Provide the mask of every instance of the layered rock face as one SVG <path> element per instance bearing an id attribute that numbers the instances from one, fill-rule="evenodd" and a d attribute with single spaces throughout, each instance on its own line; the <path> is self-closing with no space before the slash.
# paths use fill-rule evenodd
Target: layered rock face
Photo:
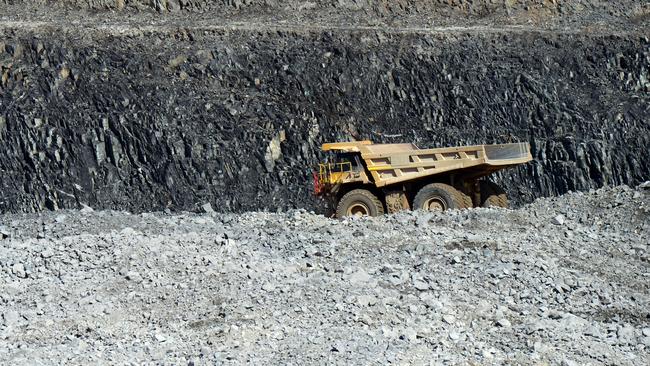
<path id="1" fill-rule="evenodd" d="M 0 211 L 26 211 L 87 206 L 144 211 L 165 209 L 192 210 L 209 201 L 219 211 L 269 210 L 321 207 L 311 193 L 311 168 L 320 159 L 319 144 L 333 140 L 370 139 L 380 142 L 414 142 L 423 147 L 519 141 L 531 142 L 535 162 L 495 176 L 516 202 L 604 185 L 635 184 L 650 177 L 650 46 L 643 7 L 631 7 L 635 17 L 629 30 L 545 28 L 471 24 L 459 27 L 406 24 L 402 26 L 341 24 L 291 24 L 285 21 L 212 22 L 206 14 L 181 13 L 180 20 L 151 13 L 127 12 L 129 20 L 119 20 L 120 13 L 70 13 L 59 19 L 26 20 L 14 4 L 0 29 Z M 274 10 L 273 3 L 251 9 Z"/>

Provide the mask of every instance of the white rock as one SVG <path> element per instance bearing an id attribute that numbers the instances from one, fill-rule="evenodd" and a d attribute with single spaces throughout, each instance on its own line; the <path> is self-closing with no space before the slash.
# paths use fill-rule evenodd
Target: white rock
<path id="1" fill-rule="evenodd" d="M 362 284 L 370 282 L 372 278 L 367 272 L 362 269 L 361 269 L 356 272 L 350 275 L 349 279 L 351 284 Z"/>
<path id="2" fill-rule="evenodd" d="M 4 226 L 0 226 L 0 239 L 8 238 L 10 235 L 10 233 L 8 229 Z"/>
<path id="3" fill-rule="evenodd" d="M 561 366 L 577 366 L 580 365 L 576 362 L 572 360 L 565 358 L 561 360 Z"/>
<path id="4" fill-rule="evenodd" d="M 372 306 L 376 304 L 378 299 L 374 296 L 370 295 L 362 295 L 357 297 L 357 303 L 361 306 Z"/>
<path id="5" fill-rule="evenodd" d="M 164 342 L 166 341 L 166 337 L 163 335 L 159 333 L 156 333 L 154 337 L 155 337 L 155 339 L 159 342 Z"/>
<path id="6" fill-rule="evenodd" d="M 202 205 L 201 208 L 204 213 L 210 214 L 215 213 L 215 212 L 210 203 L 209 202 Z"/>
<path id="7" fill-rule="evenodd" d="M 635 328 L 630 326 L 626 326 L 622 327 L 619 327 L 617 331 L 617 335 L 620 342 L 624 344 L 634 344 L 635 342 Z"/>
<path id="8" fill-rule="evenodd" d="M 15 275 L 20 278 L 26 278 L 26 273 L 24 265 L 21 263 L 15 263 L 12 267 L 12 273 Z"/>
<path id="9" fill-rule="evenodd" d="M 427 282 L 416 280 L 413 282 L 413 285 L 417 290 L 424 291 L 429 289 L 430 288 Z"/>
<path id="10" fill-rule="evenodd" d="M 496 322 L 496 325 L 502 327 L 507 328 L 511 327 L 511 322 L 508 320 L 504 318 L 500 319 Z"/>
<path id="11" fill-rule="evenodd" d="M 129 227 L 126 227 L 119 232 L 123 235 L 129 236 L 132 235 L 136 232 L 133 228 Z"/>
<path id="12" fill-rule="evenodd" d="M 9 310 L 3 313 L 4 324 L 7 326 L 12 326 L 16 324 L 20 321 L 20 316 L 18 312 L 14 310 Z"/>
<path id="13" fill-rule="evenodd" d="M 456 331 L 450 331 L 449 334 L 449 338 L 454 341 L 459 340 L 460 338 L 460 333 L 459 333 Z"/>
<path id="14" fill-rule="evenodd" d="M 142 278 L 139 272 L 135 271 L 128 271 L 126 275 L 126 277 L 127 279 L 135 282 L 139 282 L 142 281 Z"/>
<path id="15" fill-rule="evenodd" d="M 409 327 L 405 329 L 404 329 L 402 337 L 406 340 L 410 341 L 411 342 L 415 342 L 417 339 L 417 331 L 414 329 L 410 327 Z"/>
<path id="16" fill-rule="evenodd" d="M 442 320 L 446 323 L 449 324 L 453 324 L 455 320 L 455 318 L 454 316 L 449 314 L 446 314 L 442 316 Z"/>

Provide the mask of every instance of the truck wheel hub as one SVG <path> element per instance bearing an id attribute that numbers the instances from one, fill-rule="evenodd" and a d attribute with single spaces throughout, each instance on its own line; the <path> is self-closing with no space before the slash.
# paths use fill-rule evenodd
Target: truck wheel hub
<path id="1" fill-rule="evenodd" d="M 348 208 L 347 212 L 348 216 L 365 216 L 370 214 L 370 211 L 368 207 L 364 204 L 360 202 L 356 202 L 358 203 L 354 203 Z"/>
<path id="2" fill-rule="evenodd" d="M 431 211 L 443 211 L 447 209 L 447 206 L 445 202 L 441 198 L 437 197 L 433 197 L 426 201 L 424 207 L 422 207 L 426 210 Z"/>

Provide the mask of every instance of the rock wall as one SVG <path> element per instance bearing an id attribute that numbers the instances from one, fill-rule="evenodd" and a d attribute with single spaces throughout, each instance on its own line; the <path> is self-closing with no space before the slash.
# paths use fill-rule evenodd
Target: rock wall
<path id="1" fill-rule="evenodd" d="M 5 28 L 0 34 L 0 211 L 24 211 L 89 206 L 142 211 L 166 209 L 193 210 L 207 201 L 218 211 L 271 210 L 318 205 L 311 195 L 311 167 L 320 159 L 319 144 L 340 139 L 368 138 L 381 142 L 413 141 L 424 147 L 519 140 L 531 142 L 535 162 L 497 176 L 517 203 L 533 198 L 606 185 L 633 184 L 650 178 L 650 41 L 644 36 L 591 34 L 584 32 L 485 31 L 472 30 L 404 32 L 372 29 L 319 31 L 298 28 L 270 29 L 177 28 L 157 31 L 130 29 L 117 31 L 27 30 Z"/>
<path id="2" fill-rule="evenodd" d="M 397 25 L 414 24 L 430 26 L 467 24 L 467 23 L 532 25 L 545 28 L 551 25 L 560 25 L 572 30 L 578 26 L 602 26 L 612 29 L 629 29 L 630 25 L 649 22 L 650 16 L 650 0 L 644 0 L 408 0 L 189 0 L 0 0 L 0 4 L 7 8 L 5 13 L 28 19 L 45 18 L 55 19 L 69 18 L 71 13 L 84 20 L 90 15 L 99 15 L 98 23 L 113 16 L 120 18 L 138 18 L 144 14 L 158 18 L 167 18 L 177 22 L 182 19 L 188 21 L 186 25 L 191 26 L 192 22 L 201 19 L 209 19 L 218 24 L 227 19 L 234 19 L 244 22 L 249 22 L 256 17 L 272 21 L 305 24 Z"/>
<path id="3" fill-rule="evenodd" d="M 153 10 L 160 12 L 212 12 L 222 14 L 226 12 L 236 12 L 247 9 L 257 12 L 266 11 L 272 12 L 283 11 L 292 12 L 310 10 L 321 11 L 329 9 L 342 9 L 346 11 L 359 11 L 371 16 L 382 15 L 401 16 L 421 13 L 449 15 L 450 12 L 464 15 L 481 17 L 499 13 L 509 13 L 515 11 L 555 13 L 564 15 L 591 12 L 600 16 L 607 15 L 620 15 L 634 3 L 639 8 L 647 5 L 647 1 L 631 0 L 619 0 L 615 2 L 603 0 L 389 0 L 314 0 L 310 1 L 300 0 L 57 0 L 4 0 L 0 2 L 8 5 L 33 6 L 52 8 L 64 8 L 76 10 L 108 10 L 141 11 Z"/>

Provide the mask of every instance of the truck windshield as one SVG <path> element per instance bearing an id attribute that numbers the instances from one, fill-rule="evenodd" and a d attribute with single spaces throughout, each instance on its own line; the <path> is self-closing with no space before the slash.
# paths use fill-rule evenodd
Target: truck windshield
<path id="1" fill-rule="evenodd" d="M 354 153 L 342 153 L 338 152 L 340 153 L 336 153 L 330 154 L 327 158 L 327 162 L 332 163 L 332 171 L 341 172 L 355 170 L 358 167 L 357 160 Z"/>

